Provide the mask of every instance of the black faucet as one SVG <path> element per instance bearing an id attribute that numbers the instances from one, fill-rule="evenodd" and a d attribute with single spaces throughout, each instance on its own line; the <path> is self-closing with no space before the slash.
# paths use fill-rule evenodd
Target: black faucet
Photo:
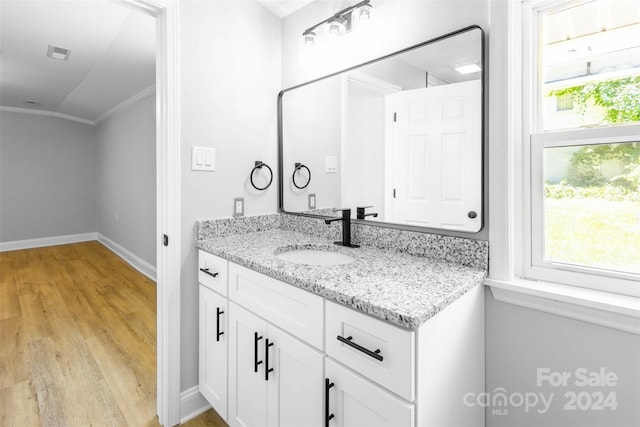
<path id="1" fill-rule="evenodd" d="M 376 213 L 371 213 L 365 214 L 365 209 L 373 207 L 374 206 L 366 206 L 362 207 L 357 207 L 357 219 L 362 220 L 366 219 L 365 218 L 365 217 L 370 216 L 376 217 L 379 215 Z"/>
<path id="2" fill-rule="evenodd" d="M 351 244 L 351 209 L 337 209 L 334 211 L 342 211 L 342 216 L 338 218 L 328 219 L 324 220 L 327 225 L 335 221 L 342 221 L 342 241 L 338 242 L 333 242 L 337 245 L 341 245 L 347 247 L 356 248 L 360 246 L 358 245 Z"/>

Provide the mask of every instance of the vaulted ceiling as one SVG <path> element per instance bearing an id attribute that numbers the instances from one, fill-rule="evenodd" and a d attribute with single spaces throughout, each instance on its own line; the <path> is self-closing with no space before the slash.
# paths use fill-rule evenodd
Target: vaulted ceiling
<path id="1" fill-rule="evenodd" d="M 0 107 L 6 110 L 31 110 L 93 122 L 98 121 L 115 107 L 152 88 L 155 83 L 155 18 L 123 1 L 105 0 L 77 1 L 52 0 L 46 1 L 0 0 Z M 308 4 L 313 0 L 257 0 L 277 16 L 283 17 Z M 46 55 L 50 45 L 71 51 L 68 60 L 53 59 Z"/>
<path id="2" fill-rule="evenodd" d="M 111 109 L 155 85 L 155 18 L 122 2 L 108 1 L 31 1 L 1 0 L 0 5 L 0 106 L 12 109 L 38 110 L 72 117 L 94 122 Z M 54 59 L 47 56 L 49 45 L 70 50 L 69 60 Z"/>

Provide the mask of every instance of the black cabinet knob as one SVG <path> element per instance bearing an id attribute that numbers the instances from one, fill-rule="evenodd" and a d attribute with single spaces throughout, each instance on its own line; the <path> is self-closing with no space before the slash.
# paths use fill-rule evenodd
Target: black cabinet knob
<path id="1" fill-rule="evenodd" d="M 477 217 L 477 213 L 474 211 L 469 211 L 468 213 L 468 217 L 472 219 L 476 218 Z"/>

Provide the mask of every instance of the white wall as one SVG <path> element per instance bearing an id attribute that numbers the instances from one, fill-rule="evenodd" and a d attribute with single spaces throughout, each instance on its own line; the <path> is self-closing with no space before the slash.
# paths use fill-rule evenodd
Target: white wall
<path id="1" fill-rule="evenodd" d="M 277 167 L 276 111 L 278 93 L 280 89 L 280 20 L 260 5 L 252 1 L 181 1 L 179 6 L 181 81 L 181 239 L 181 343 L 181 379 L 181 389 L 185 390 L 197 384 L 198 348 L 198 323 L 197 252 L 194 245 L 194 227 L 197 220 L 232 216 L 233 197 L 245 197 L 245 214 L 274 213 L 277 209 L 277 175 L 268 190 L 260 192 L 253 189 L 248 180 L 255 160 L 265 161 L 276 173 Z M 191 145 L 215 147 L 216 151 L 216 172 L 191 172 Z"/>
<path id="2" fill-rule="evenodd" d="M 342 97 L 342 80 L 337 77 L 328 79 L 285 93 L 282 98 L 283 112 L 283 140 L 284 208 L 288 211 L 308 211 L 308 194 L 316 194 L 316 208 L 340 208 L 340 179 L 344 172 L 341 167 Z M 293 185 L 292 176 L 296 161 L 305 165 L 311 170 L 311 180 L 306 188 L 300 190 Z M 337 173 L 325 173 L 325 156 L 335 156 L 338 167 Z M 306 184 L 307 170 L 297 173 L 296 184 L 301 187 Z"/>
<path id="3" fill-rule="evenodd" d="M 97 180 L 95 172 L 96 157 L 97 153 L 93 126 L 54 117 L 3 111 L 0 114 L 0 242 L 7 242 L 95 232 L 97 228 Z"/>
<path id="4" fill-rule="evenodd" d="M 346 143 L 344 149 L 344 176 L 342 200 L 341 206 L 372 206 L 367 213 L 378 213 L 378 218 L 368 217 L 368 221 L 385 218 L 384 206 L 385 202 L 383 191 L 385 187 L 385 95 L 379 91 L 356 84 L 349 83 L 347 89 L 347 110 L 348 121 Z M 380 120 L 370 120 L 376 117 Z"/>
<path id="5" fill-rule="evenodd" d="M 96 127 L 96 135 L 98 151 L 97 160 L 98 188 L 98 232 L 126 249 L 152 266 L 156 266 L 156 245 L 158 239 L 156 235 L 156 148 L 155 121 L 155 95 L 151 95 L 115 113 Z"/>

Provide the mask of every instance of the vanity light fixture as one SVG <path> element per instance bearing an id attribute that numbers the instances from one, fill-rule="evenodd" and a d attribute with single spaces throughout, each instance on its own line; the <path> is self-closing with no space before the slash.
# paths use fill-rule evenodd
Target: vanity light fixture
<path id="1" fill-rule="evenodd" d="M 471 74 L 476 72 L 480 72 L 482 70 L 481 69 L 478 65 L 474 63 L 475 64 L 470 64 L 459 66 L 454 67 L 455 71 L 463 75 Z"/>
<path id="2" fill-rule="evenodd" d="M 345 34 L 349 32 L 353 29 L 353 24 L 354 20 L 370 20 L 372 9 L 371 0 L 363 0 L 351 6 L 336 12 L 335 14 L 305 30 L 302 34 L 305 45 L 313 45 L 317 40 L 318 30 L 325 26 L 325 32 L 332 36 L 337 36 Z"/>

